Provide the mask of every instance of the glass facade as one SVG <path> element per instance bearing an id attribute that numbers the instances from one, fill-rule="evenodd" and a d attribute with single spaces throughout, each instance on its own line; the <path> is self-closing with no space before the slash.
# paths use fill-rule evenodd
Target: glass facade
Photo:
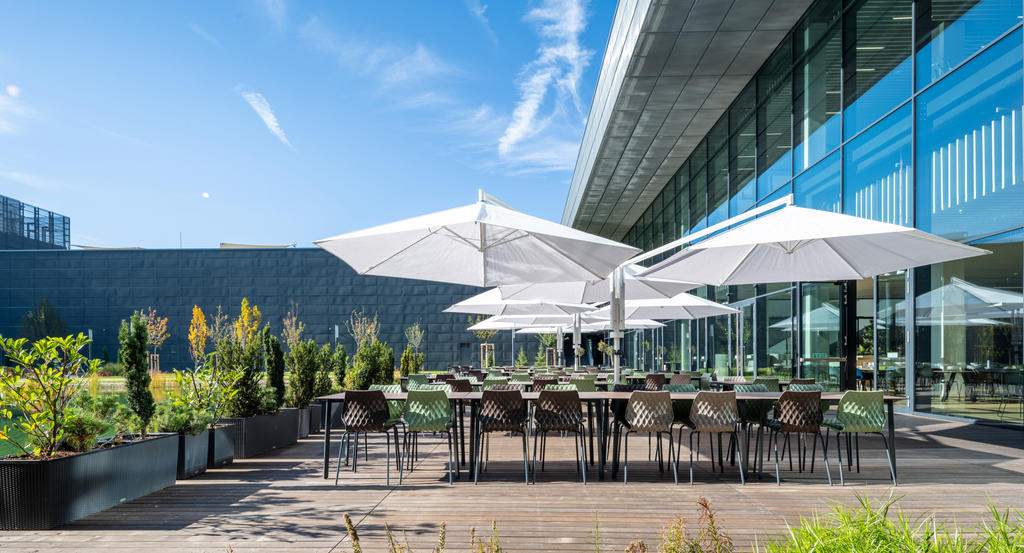
<path id="1" fill-rule="evenodd" d="M 813 376 L 835 388 L 875 388 L 907 397 L 907 407 L 922 412 L 1024 424 L 1022 339 L 1024 327 L 1024 37 L 1020 0 L 818 0 L 812 5 L 626 235 L 625 241 L 645 251 L 792 193 L 797 204 L 917 228 L 993 251 L 984 257 L 894 273 L 859 282 L 704 288 L 698 294 L 737 306 L 741 314 L 698 321 L 677 321 L 644 335 L 666 349 L 665 358 L 685 369 L 714 370 L 722 374 L 768 374 Z"/>
<path id="2" fill-rule="evenodd" d="M 61 249 L 70 249 L 70 221 L 68 217 L 30 205 L 8 197 L 0 196 L 0 250 Z"/>

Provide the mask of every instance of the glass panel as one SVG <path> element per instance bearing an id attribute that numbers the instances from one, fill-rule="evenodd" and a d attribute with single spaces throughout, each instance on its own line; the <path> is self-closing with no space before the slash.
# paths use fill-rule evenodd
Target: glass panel
<path id="1" fill-rule="evenodd" d="M 802 291 L 801 296 L 801 376 L 805 378 L 813 378 L 829 390 L 838 390 L 841 382 L 841 368 L 843 362 L 839 360 L 842 353 L 841 347 L 840 324 L 841 286 L 835 283 L 806 283 L 801 286 Z"/>
<path id="2" fill-rule="evenodd" d="M 846 139 L 853 136 L 910 96 L 912 89 L 912 2 L 908 0 L 863 0 L 845 15 L 844 50 L 844 132 Z"/>
<path id="3" fill-rule="evenodd" d="M 757 165 L 758 171 L 757 188 L 758 196 L 762 197 L 770 193 L 790 180 L 792 176 L 792 145 L 791 134 L 792 86 L 791 79 L 786 75 L 763 104 L 757 110 Z"/>
<path id="4" fill-rule="evenodd" d="M 906 364 L 905 315 L 905 301 L 906 275 L 904 270 L 877 276 L 877 296 L 876 301 L 877 317 L 876 328 L 877 340 L 876 349 L 877 355 L 876 388 L 885 391 L 887 395 L 906 395 L 905 376 Z"/>
<path id="5" fill-rule="evenodd" d="M 725 112 L 708 133 L 707 138 L 708 156 L 713 156 L 725 147 L 727 142 L 729 133 L 728 126 L 728 112 Z"/>
<path id="6" fill-rule="evenodd" d="M 1018 0 L 918 0 L 916 33 L 917 55 L 917 86 L 920 90 L 947 73 L 970 56 L 997 38 L 1004 32 L 1019 22 L 1022 11 L 1022 3 Z"/>
<path id="7" fill-rule="evenodd" d="M 790 186 L 785 186 L 780 188 L 773 193 L 759 201 L 757 205 L 763 205 L 782 198 L 791 193 L 792 191 Z"/>
<path id="8" fill-rule="evenodd" d="M 841 99 L 841 51 L 840 34 L 836 28 L 819 47 L 808 55 L 794 70 L 794 157 L 794 170 L 798 173 L 812 165 L 840 144 L 841 121 L 839 116 Z"/>
<path id="9" fill-rule="evenodd" d="M 813 4 L 804 18 L 798 24 L 794 31 L 794 50 L 796 58 L 811 49 L 825 34 L 833 23 L 838 20 L 842 12 L 842 2 L 835 0 L 825 0 Z"/>
<path id="10" fill-rule="evenodd" d="M 709 329 L 711 341 L 711 367 L 720 377 L 730 375 L 732 346 L 731 341 L 731 322 L 734 317 L 729 315 L 721 315 L 709 319 Z M 722 303 L 728 303 L 728 286 L 713 287 L 715 301 Z"/>
<path id="11" fill-rule="evenodd" d="M 755 184 L 753 180 L 755 160 L 755 122 L 751 119 L 734 134 L 730 141 L 730 159 L 729 163 L 730 177 L 730 198 L 729 215 L 734 216 L 752 207 L 756 199 Z"/>
<path id="12" fill-rule="evenodd" d="M 980 236 L 1019 227 L 1024 208 L 1024 162 L 1022 158 L 1021 109 L 1023 98 L 1021 31 L 1017 31 L 989 49 L 947 78 L 937 83 L 918 97 L 916 219 L 919 229 L 958 239 Z"/>
<path id="13" fill-rule="evenodd" d="M 729 171 L 727 150 L 723 150 L 712 158 L 708 164 L 708 225 L 711 226 L 728 218 L 728 207 L 727 200 L 729 189 Z"/>
<path id="14" fill-rule="evenodd" d="M 700 230 L 706 227 L 707 205 L 706 160 L 706 151 L 703 141 L 690 158 L 690 218 L 691 230 Z"/>
<path id="15" fill-rule="evenodd" d="M 800 206 L 836 212 L 840 212 L 841 195 L 840 176 L 840 152 L 837 151 L 814 167 L 795 179 L 794 184 L 794 195 L 795 203 Z"/>
<path id="16" fill-rule="evenodd" d="M 676 203 L 678 231 L 679 238 L 689 233 L 690 223 L 690 199 L 688 186 L 681 189 L 675 199 Z M 677 178 L 678 182 L 683 182 L 683 179 Z M 685 180 L 688 184 L 688 179 Z"/>
<path id="17" fill-rule="evenodd" d="M 1024 303 L 1021 272 L 1024 265 L 1023 232 L 1016 231 L 980 245 L 994 254 L 921 268 L 915 271 L 916 298 L 915 307 L 916 364 L 915 383 L 916 408 L 921 411 L 974 418 L 1022 423 L 1021 393 L 1022 363 L 1022 338 Z"/>
<path id="18" fill-rule="evenodd" d="M 787 285 L 780 291 L 772 292 L 758 298 L 756 303 L 757 317 L 758 366 L 757 374 L 761 376 L 784 376 L 788 377 L 792 375 L 795 322 L 792 310 L 792 287 Z"/>
<path id="19" fill-rule="evenodd" d="M 846 213 L 880 221 L 908 226 L 912 226 L 911 201 L 912 116 L 911 105 L 906 105 L 846 145 L 844 149 L 844 167 L 843 206 Z"/>
<path id="20" fill-rule="evenodd" d="M 856 351 L 854 373 L 855 389 L 872 389 L 874 358 L 874 282 L 872 278 L 857 280 L 854 287 L 856 295 L 855 310 L 855 323 L 856 333 L 851 342 Z"/>
<path id="21" fill-rule="evenodd" d="M 754 114 L 756 99 L 755 94 L 756 80 L 752 79 L 745 87 L 737 97 L 730 108 L 729 125 L 729 130 L 730 134 L 734 134 L 742 127 L 746 125 L 747 121 Z"/>

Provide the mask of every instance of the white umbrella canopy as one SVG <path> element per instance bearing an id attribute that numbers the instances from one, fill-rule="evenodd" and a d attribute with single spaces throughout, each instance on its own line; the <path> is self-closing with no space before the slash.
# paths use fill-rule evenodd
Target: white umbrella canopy
<path id="1" fill-rule="evenodd" d="M 857 280 L 897 270 L 981 255 L 991 252 L 948 240 L 911 228 L 840 214 L 790 205 L 745 223 L 689 247 L 643 272 L 644 276 L 695 281 L 714 285 L 809 281 Z"/>
<path id="2" fill-rule="evenodd" d="M 529 326 L 518 330 L 514 333 L 523 335 L 526 334 L 556 334 L 560 332 L 568 332 L 572 329 L 564 326 Z"/>
<path id="3" fill-rule="evenodd" d="M 624 324 L 624 329 L 641 329 L 660 328 L 665 326 L 664 324 L 651 319 L 627 319 Z M 612 330 L 610 320 L 599 322 L 581 325 L 581 332 L 600 332 Z"/>
<path id="4" fill-rule="evenodd" d="M 546 220 L 527 215 L 503 205 L 498 205 L 481 191 L 479 201 L 469 205 L 403 220 L 316 241 L 316 245 L 342 259 L 360 274 L 417 279 L 488 287 L 505 284 L 600 279 L 639 250 L 632 247 Z"/>
<path id="5" fill-rule="evenodd" d="M 526 284 L 503 285 L 499 287 L 502 298 L 510 300 L 543 300 L 582 303 L 607 302 L 610 298 L 610 287 L 609 278 L 595 281 L 591 280 L 563 282 L 541 282 Z M 689 291 L 700 286 L 698 283 L 669 279 L 638 276 L 646 268 L 640 265 L 632 264 L 624 267 L 624 286 L 626 299 L 646 299 L 669 298 L 681 293 Z"/>
<path id="6" fill-rule="evenodd" d="M 495 288 L 476 295 L 455 304 L 445 309 L 444 312 L 495 315 L 570 315 L 593 310 L 594 306 L 587 304 L 567 303 L 539 300 L 503 300 L 499 290 Z"/>
<path id="7" fill-rule="evenodd" d="M 714 316 L 734 314 L 739 312 L 737 309 L 708 300 L 687 293 L 683 293 L 667 299 L 625 300 L 625 319 L 649 319 L 660 320 L 683 319 L 696 319 Z M 592 312 L 592 316 L 604 318 L 610 316 L 610 305 Z"/>
<path id="8" fill-rule="evenodd" d="M 502 315 L 490 317 L 469 328 L 474 331 L 478 325 L 486 325 L 478 329 L 487 330 L 501 330 L 507 328 L 488 328 L 489 325 L 503 325 L 511 323 L 513 328 L 518 329 L 531 326 L 571 326 L 573 323 L 573 315 Z M 579 315 L 583 323 L 603 322 L 605 319 L 595 317 L 590 313 L 583 313 Z"/>

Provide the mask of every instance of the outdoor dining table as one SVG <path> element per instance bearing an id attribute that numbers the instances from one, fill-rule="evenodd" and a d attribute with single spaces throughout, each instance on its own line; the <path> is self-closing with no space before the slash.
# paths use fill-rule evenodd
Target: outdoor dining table
<path id="1" fill-rule="evenodd" d="M 579 392 L 580 401 L 596 408 L 596 429 L 591 422 L 590 434 L 598 437 L 598 476 L 602 481 L 605 477 L 605 470 L 611 436 L 611 404 L 615 401 L 628 401 L 632 392 L 597 391 L 593 392 Z M 476 431 L 478 408 L 483 392 L 448 392 L 449 401 L 463 405 L 469 402 L 470 408 L 469 467 L 475 466 L 476 450 Z M 328 478 L 330 461 L 332 405 L 339 403 L 344 404 L 345 392 L 316 398 L 324 402 L 324 447 L 323 451 L 324 479 Z M 896 473 L 896 462 L 894 412 L 894 403 L 906 399 L 901 396 L 884 395 L 883 399 L 886 409 L 889 454 L 892 460 L 894 480 Z M 736 392 L 736 398 L 742 411 L 746 400 L 777 400 L 783 395 L 779 392 Z M 673 392 L 669 394 L 672 400 L 694 400 L 699 392 Z M 837 403 L 843 398 L 844 392 L 821 392 L 821 400 Z M 537 401 L 541 392 L 522 392 L 524 400 L 528 402 Z M 406 400 L 407 393 L 385 393 L 386 400 Z M 746 432 L 741 432 L 742 447 L 746 451 L 748 438 Z M 618 472 L 618 457 L 613 459 L 612 476 Z M 465 437 L 463 432 L 457 432 L 458 438 L 465 450 Z M 746 471 L 746 467 L 741 465 L 741 470 Z M 460 464 L 465 465 L 465 458 Z"/>

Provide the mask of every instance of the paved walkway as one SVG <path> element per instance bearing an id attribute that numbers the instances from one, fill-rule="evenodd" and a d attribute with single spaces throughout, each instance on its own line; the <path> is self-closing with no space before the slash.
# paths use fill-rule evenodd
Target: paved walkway
<path id="1" fill-rule="evenodd" d="M 341 486 L 321 479 L 321 442 L 317 436 L 258 459 L 241 461 L 53 531 L 0 532 L 0 552 L 57 551 L 146 552 L 351 551 L 341 514 L 348 513 L 357 525 L 364 552 L 386 551 L 383 528 L 386 521 L 400 536 L 403 529 L 413 550 L 430 553 L 441 521 L 447 521 L 447 551 L 468 551 L 470 527 L 486 535 L 495 519 L 504 549 L 511 551 L 593 551 L 595 517 L 599 524 L 601 551 L 621 551 L 631 539 L 644 538 L 654 551 L 662 526 L 679 515 L 696 527 L 695 500 L 706 496 L 719 514 L 719 522 L 744 550 L 767 534 L 784 531 L 786 522 L 827 508 L 832 501 L 855 502 L 857 493 L 872 498 L 887 497 L 891 489 L 879 438 L 862 439 L 861 474 L 847 474 L 847 486 L 839 488 L 837 466 L 832 464 L 836 487 L 828 487 L 819 460 L 814 474 L 785 472 L 783 486 L 775 486 L 773 473 L 741 487 L 735 469 L 712 474 L 705 458 L 697 468 L 695 485 L 689 486 L 685 462 L 680 467 L 680 485 L 673 486 L 670 473 L 660 474 L 647 457 L 646 438 L 631 438 L 630 483 L 597 480 L 591 473 L 587 487 L 578 482 L 571 438 L 549 440 L 547 469 L 539 475 L 536 487 L 523 485 L 519 439 L 495 435 L 490 455 L 492 465 L 476 487 L 463 470 L 463 481 L 448 487 L 444 464 L 448 455 L 441 438 L 423 437 L 417 470 L 407 476 L 402 486 L 384 487 L 382 438 L 372 439 L 370 461 L 361 463 L 358 474 L 343 471 Z M 908 416 L 897 416 L 901 506 L 915 513 L 929 512 L 970 526 L 982 518 L 988 502 L 1024 509 L 1024 432 Z"/>

